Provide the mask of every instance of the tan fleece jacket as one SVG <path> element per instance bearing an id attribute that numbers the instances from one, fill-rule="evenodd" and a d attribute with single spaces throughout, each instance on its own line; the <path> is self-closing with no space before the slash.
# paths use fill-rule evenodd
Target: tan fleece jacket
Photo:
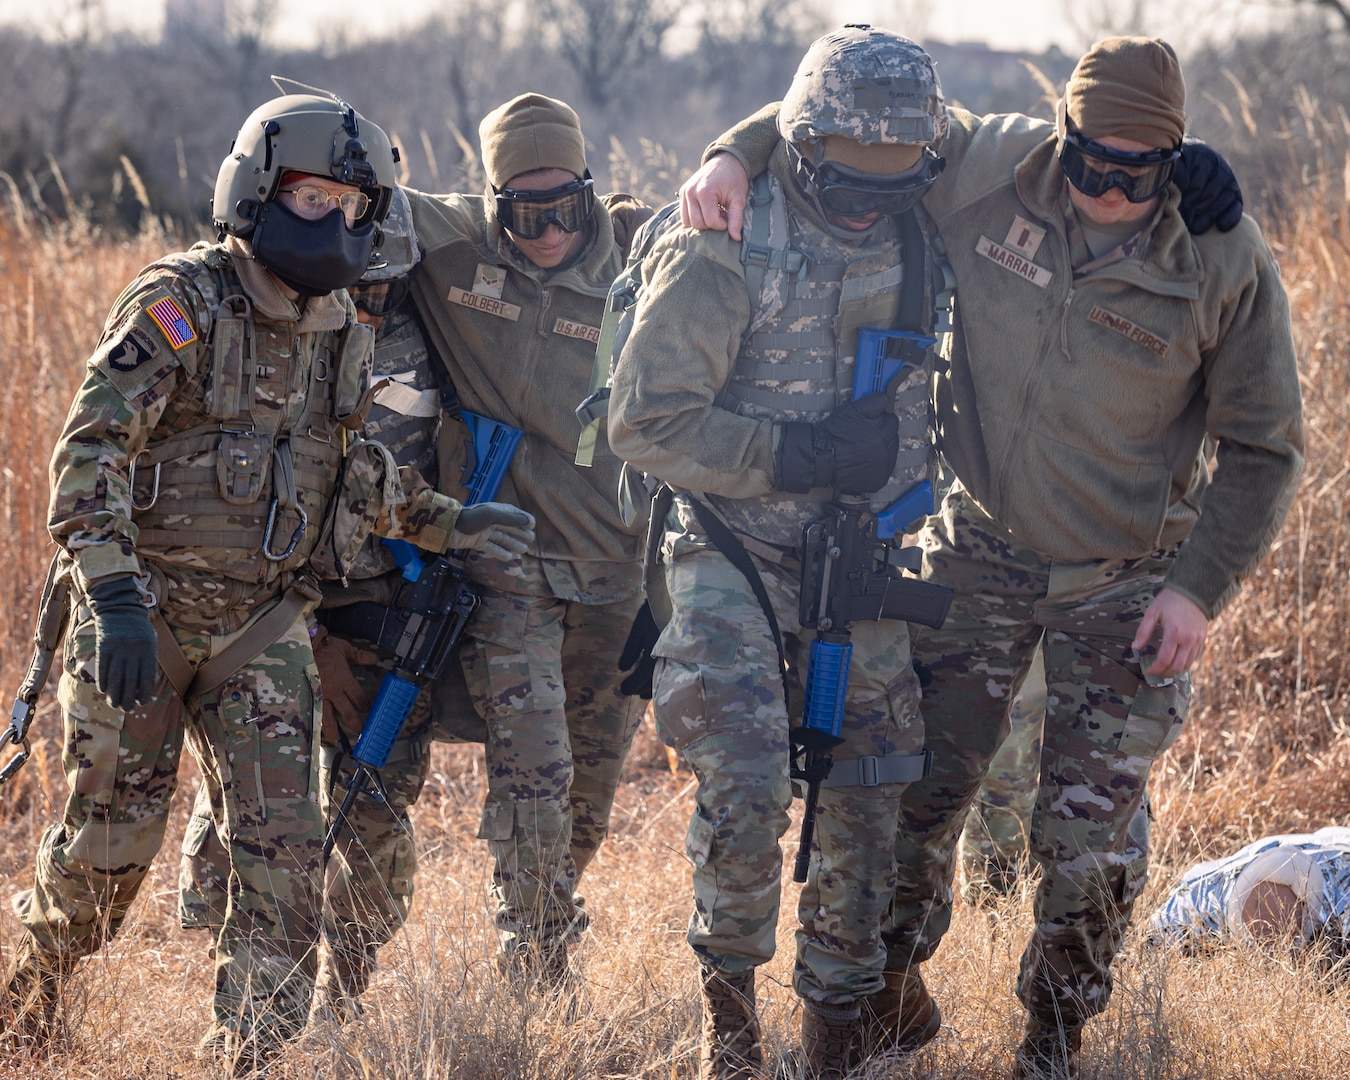
<path id="1" fill-rule="evenodd" d="M 626 240 L 639 206 L 623 195 L 605 197 L 622 208 L 613 216 L 598 199 L 590 239 L 581 260 L 565 270 L 541 271 L 513 251 L 482 196 L 427 195 L 409 190 L 415 228 L 425 254 L 413 278 L 413 294 L 432 346 L 446 362 L 464 408 L 523 429 L 525 433 L 496 499 L 525 508 L 536 517 L 536 556 L 584 565 L 586 578 L 605 577 L 611 589 L 633 595 L 639 587 L 643 521 L 625 527 L 619 516 L 616 494 L 621 463 L 601 437 L 590 469 L 573 463 L 581 428 L 573 410 L 588 394 L 605 295 L 612 280 L 622 268 L 625 254 L 616 238 L 616 218 Z"/>

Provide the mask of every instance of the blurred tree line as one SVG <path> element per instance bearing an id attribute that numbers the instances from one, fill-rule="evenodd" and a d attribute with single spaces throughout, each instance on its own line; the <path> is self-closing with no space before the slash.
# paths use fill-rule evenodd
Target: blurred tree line
<path id="1" fill-rule="evenodd" d="M 389 131 L 403 151 L 404 182 L 423 189 L 478 191 L 483 184 L 477 161 L 477 122 L 486 111 L 517 93 L 534 89 L 566 100 L 578 110 L 590 143 L 590 164 L 601 190 L 623 189 L 656 203 L 667 200 L 713 134 L 783 92 L 808 41 L 833 24 L 820 0 L 449 0 L 428 21 L 398 36 L 367 36 L 368 25 L 337 26 L 318 48 L 290 49 L 270 31 L 274 7 L 266 0 L 173 0 L 161 40 L 99 33 L 103 0 L 60 0 L 48 36 L 0 27 L 0 186 L 0 195 L 59 217 L 77 208 L 98 224 L 136 227 L 146 213 L 183 222 L 206 223 L 214 175 L 242 118 L 274 94 L 271 74 L 333 90 Z M 1298 190 L 1344 169 L 1350 125 L 1343 102 L 1350 101 L 1349 18 L 1344 5 L 1286 0 L 1291 11 L 1278 32 L 1183 55 L 1189 88 L 1191 127 L 1231 157 L 1256 212 L 1281 212 L 1295 203 Z M 938 63 L 948 100 L 977 111 L 1023 111 L 1047 117 L 1076 58 L 1054 50 L 1036 56 L 925 41 Z M 1109 32 L 1145 32 L 1148 4 L 1075 4 L 1084 43 Z M 888 25 L 924 38 L 920 8 L 896 0 Z"/>

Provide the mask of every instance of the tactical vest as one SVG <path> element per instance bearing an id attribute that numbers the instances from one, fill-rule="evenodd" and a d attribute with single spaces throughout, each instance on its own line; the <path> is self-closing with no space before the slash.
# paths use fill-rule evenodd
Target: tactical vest
<path id="1" fill-rule="evenodd" d="M 296 333 L 294 322 L 273 322 L 254 312 L 227 252 L 217 246 L 197 245 L 179 265 L 214 313 L 202 347 L 208 354 L 180 393 L 170 401 L 157 430 L 173 432 L 149 444 L 129 463 L 134 522 L 138 529 L 137 552 L 153 560 L 184 565 L 246 582 L 267 583 L 304 566 L 314 550 L 338 482 L 348 427 L 359 426 L 359 406 L 370 377 L 372 332 L 354 320 L 338 331 Z"/>
<path id="2" fill-rule="evenodd" d="M 748 207 L 747 236 L 753 227 L 753 215 L 769 214 L 768 248 L 800 252 L 805 257 L 799 272 L 770 265 L 731 378 L 716 403 L 734 413 L 782 422 L 817 420 L 851 399 L 858 331 L 860 327 L 896 328 L 902 279 L 909 266 L 924 276 L 923 326 L 898 327 L 932 334 L 949 329 L 953 277 L 935 246 L 933 232 L 924 213 L 918 210 L 919 232 L 910 245 L 923 248 L 922 259 L 905 250 L 892 222 L 888 239 L 865 248 L 836 237 L 796 214 L 788 214 L 778 178 L 770 176 L 771 200 Z M 900 419 L 900 454 L 889 482 L 871 497 L 872 509 L 882 510 L 921 479 L 935 480 L 936 456 L 932 436 L 931 374 L 936 363 L 936 347 L 928 349 L 925 365 L 905 379 L 896 392 L 896 409 Z M 832 493 L 820 491 L 803 494 L 776 492 L 748 500 L 706 496 L 735 531 L 787 550 L 798 547 L 803 523 L 822 515 Z"/>

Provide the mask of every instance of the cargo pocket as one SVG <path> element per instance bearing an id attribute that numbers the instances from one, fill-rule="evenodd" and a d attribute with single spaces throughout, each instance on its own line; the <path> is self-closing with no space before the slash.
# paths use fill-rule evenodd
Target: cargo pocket
<path id="1" fill-rule="evenodd" d="M 484 590 L 479 608 L 475 612 L 466 631 L 469 636 L 515 653 L 524 653 L 529 613 L 527 600 L 493 590 Z"/>
<path id="2" fill-rule="evenodd" d="M 511 840 L 515 831 L 515 807 L 512 799 L 489 795 L 484 804 L 477 838 L 481 840 L 504 842 Z"/>
<path id="3" fill-rule="evenodd" d="M 680 750 L 712 731 L 709 699 L 713 697 L 712 709 L 718 708 L 715 699 L 734 681 L 733 669 L 739 657 L 742 633 L 738 626 L 717 614 L 701 609 L 678 609 L 657 640 L 651 651 L 657 662 L 654 678 L 655 697 L 661 703 L 654 713 L 658 733 L 664 744 Z M 739 688 L 737 695 L 744 698 L 746 692 Z"/>
<path id="4" fill-rule="evenodd" d="M 267 819 L 262 775 L 261 736 L 258 727 L 259 712 L 256 692 L 243 675 L 235 674 L 220 688 L 218 699 L 219 716 L 224 736 L 229 777 L 223 777 L 226 797 L 235 807 L 233 827 L 255 827 L 265 824 Z"/>
<path id="5" fill-rule="evenodd" d="M 1162 755 L 1175 741 L 1179 735 L 1189 707 L 1191 688 L 1189 674 L 1181 673 L 1169 686 L 1153 687 L 1141 681 L 1124 724 L 1118 744 L 1119 751 L 1123 756 L 1146 760 L 1150 763 Z"/>
<path id="6" fill-rule="evenodd" d="M 715 825 L 700 812 L 696 811 L 691 820 L 686 837 L 686 855 L 695 869 L 701 869 L 707 864 L 711 856 L 715 834 Z"/>

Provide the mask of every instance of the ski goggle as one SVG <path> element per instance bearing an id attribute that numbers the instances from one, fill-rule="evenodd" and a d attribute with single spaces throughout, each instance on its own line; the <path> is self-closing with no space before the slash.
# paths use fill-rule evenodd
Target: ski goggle
<path id="1" fill-rule="evenodd" d="M 370 283 L 359 283 L 347 289 L 356 307 L 372 317 L 381 318 L 388 316 L 401 304 L 408 294 L 410 286 L 410 280 L 408 275 L 389 280 Z"/>
<path id="2" fill-rule="evenodd" d="M 1160 149 L 1137 153 L 1115 150 L 1087 138 L 1078 132 L 1070 131 L 1064 136 L 1059 153 L 1061 167 L 1072 185 L 1089 197 L 1101 196 L 1114 187 L 1120 188 L 1128 201 L 1135 203 L 1145 203 L 1160 193 L 1171 180 L 1175 166 L 1181 155 L 1180 149 Z"/>
<path id="3" fill-rule="evenodd" d="M 573 233 L 582 228 L 592 215 L 594 206 L 593 181 L 588 174 L 555 188 L 543 191 L 520 190 L 507 188 L 496 191 L 496 214 L 501 225 L 515 235 L 528 240 L 540 238 L 549 224 L 557 224 L 564 232 Z"/>
<path id="4" fill-rule="evenodd" d="M 874 213 L 897 214 L 910 209 L 936 180 L 945 167 L 945 160 L 926 147 L 916 165 L 901 173 L 889 175 L 870 174 L 830 161 L 813 164 L 793 146 L 792 150 L 797 162 L 798 177 L 805 190 L 814 192 L 824 210 L 846 217 L 861 217 Z"/>

